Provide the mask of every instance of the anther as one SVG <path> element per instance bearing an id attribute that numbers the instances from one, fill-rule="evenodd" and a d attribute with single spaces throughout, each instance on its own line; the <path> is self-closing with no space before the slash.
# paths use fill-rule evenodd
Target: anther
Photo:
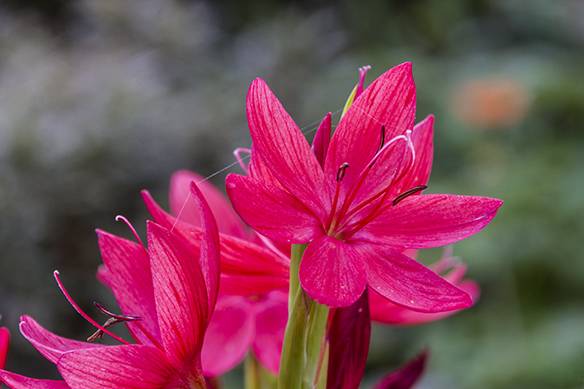
<path id="1" fill-rule="evenodd" d="M 101 340 L 104 334 L 105 333 L 103 329 L 107 328 L 112 325 L 117 323 L 131 321 L 139 321 L 143 319 L 139 316 L 131 315 L 118 315 L 110 312 L 104 308 L 100 303 L 94 302 L 95 307 L 106 315 L 110 317 L 101 328 L 100 328 L 93 334 L 87 338 L 87 342 L 91 342 L 99 338 Z"/>
<path id="2" fill-rule="evenodd" d="M 381 134 L 380 143 L 377 152 L 379 152 L 382 148 L 384 146 L 385 140 L 386 131 L 385 130 L 385 125 L 382 125 L 381 130 Z"/>
<path id="3" fill-rule="evenodd" d="M 349 166 L 350 165 L 346 162 L 342 164 L 341 165 L 338 170 L 336 178 L 337 183 L 338 182 L 342 181 L 345 175 L 346 170 Z"/>
<path id="4" fill-rule="evenodd" d="M 397 205 L 398 203 L 407 197 L 414 194 L 427 188 L 427 186 L 425 185 L 419 185 L 408 190 L 397 196 L 393 201 L 393 206 Z"/>
<path id="5" fill-rule="evenodd" d="M 377 155 L 382 149 L 385 143 L 385 137 L 386 133 L 385 129 L 385 125 L 382 125 L 381 129 L 381 133 L 380 142 L 377 150 L 375 154 Z M 375 158 L 371 164 L 370 163 L 369 168 L 371 168 L 374 164 L 376 162 L 377 158 Z"/>

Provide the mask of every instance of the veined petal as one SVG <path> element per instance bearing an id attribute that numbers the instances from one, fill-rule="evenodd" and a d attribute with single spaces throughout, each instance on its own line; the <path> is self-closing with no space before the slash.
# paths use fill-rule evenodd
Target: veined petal
<path id="1" fill-rule="evenodd" d="M 311 298 L 322 304 L 332 307 L 345 307 L 351 305 L 361 297 L 366 285 L 365 267 L 360 254 L 352 245 L 323 234 L 308 245 L 300 263 L 299 276 L 301 284 Z"/>
<path id="2" fill-rule="evenodd" d="M 257 148 L 254 144 L 252 144 L 250 156 L 250 161 L 248 167 L 248 176 L 269 183 L 278 187 L 284 190 L 284 188 L 270 170 L 269 168 L 262 159 L 260 154 L 258 153 Z"/>
<path id="3" fill-rule="evenodd" d="M 405 63 L 389 70 L 374 81 L 353 103 L 341 120 L 334 134 L 329 147 L 324 169 L 327 185 L 334 187 L 330 193 L 334 193 L 335 178 L 340 165 L 346 162 L 350 167 L 346 172 L 343 182 L 351 187 L 360 173 L 368 164 L 379 148 L 382 133 L 381 128 L 385 125 L 385 140 L 387 141 L 405 133 L 414 127 L 416 94 L 410 63 Z"/>
<path id="4" fill-rule="evenodd" d="M 389 206 L 387 210 L 367 225 L 354 236 L 354 240 L 360 240 L 397 247 L 410 248 L 429 248 L 447 245 L 459 241 L 472 235 L 484 228 L 492 219 L 503 201 L 484 197 L 431 194 L 426 195 L 409 196 L 394 206 Z"/>
<path id="5" fill-rule="evenodd" d="M 228 294 L 242 294 L 242 290 L 246 295 L 257 295 L 287 286 L 289 275 L 289 261 L 268 249 L 245 240 L 219 233 L 221 264 L 221 290 Z M 154 221 L 182 238 L 195 255 L 199 258 L 202 235 L 202 229 L 179 220 L 164 211 L 156 204 L 147 191 L 142 191 L 143 197 L 147 207 Z"/>
<path id="6" fill-rule="evenodd" d="M 247 101 L 247 116 L 254 147 L 270 170 L 282 185 L 323 221 L 326 217 L 326 209 L 329 205 L 329 200 L 324 191 L 324 176 L 319 164 L 306 139 L 292 119 L 263 80 L 257 78 L 252 84 L 249 91 Z"/>
<path id="7" fill-rule="evenodd" d="M 256 332 L 255 341 L 253 345 L 253 351 L 260 364 L 273 374 L 278 376 L 283 345 L 284 335 L 288 317 L 288 297 L 287 293 L 280 291 L 273 291 L 267 297 L 265 301 L 256 304 Z"/>
<path id="8" fill-rule="evenodd" d="M 156 311 L 150 266 L 150 258 L 145 248 L 134 242 L 116 236 L 101 230 L 96 230 L 98 237 L 98 242 L 106 270 L 99 273 L 106 281 L 107 285 L 112 291 L 123 313 L 127 315 L 141 316 L 140 325 L 160 343 L 161 339 Z M 134 336 L 143 344 L 153 345 L 149 338 L 132 323 L 127 323 L 132 327 Z"/>
<path id="9" fill-rule="evenodd" d="M 85 349 L 101 348 L 106 346 L 93 343 L 77 341 L 58 336 L 48 331 L 39 325 L 35 320 L 28 316 L 21 316 L 20 329 L 23 336 L 46 358 L 50 361 L 56 364 L 59 358 L 66 352 L 74 350 Z"/>
<path id="10" fill-rule="evenodd" d="M 100 349 L 77 351 L 70 352 L 63 355 L 57 365 L 60 373 L 72 389 L 115 389 L 119 388 L 130 389 L 173 388 L 188 389 L 188 382 L 182 381 L 169 363 L 164 353 L 155 347 L 140 345 L 126 345 L 122 346 L 111 346 Z"/>
<path id="11" fill-rule="evenodd" d="M 201 227 L 201 220 L 198 208 L 192 196 L 190 189 L 190 182 L 194 180 L 206 200 L 214 215 L 217 223 L 219 232 L 245 239 L 247 238 L 248 234 L 247 228 L 233 209 L 226 196 L 208 181 L 201 176 L 193 172 L 186 170 L 181 170 L 174 173 L 171 178 L 169 194 L 171 213 L 183 221 L 196 226 Z"/>
<path id="12" fill-rule="evenodd" d="M 289 243 L 306 243 L 323 233 L 321 223 L 317 216 L 295 197 L 283 190 L 273 185 L 253 178 L 231 174 L 226 177 L 226 187 L 228 195 L 237 213 L 254 229 L 268 238 Z"/>
<path id="13" fill-rule="evenodd" d="M 199 261 L 200 268 L 204 277 L 207 289 L 208 307 L 208 322 L 213 311 L 219 290 L 220 264 L 220 249 L 218 229 L 215 219 L 208 204 L 195 182 L 191 182 L 190 187 L 192 197 L 194 198 L 200 214 L 202 232 L 202 236 Z"/>
<path id="14" fill-rule="evenodd" d="M 407 190 L 420 185 L 426 185 L 430 176 L 433 158 L 433 133 L 434 115 L 429 115 L 414 127 L 411 137 L 412 142 L 415 152 L 415 160 L 413 166 L 409 168 L 402 179 L 394 185 L 390 193 L 390 197 L 394 198 Z"/>
<path id="15" fill-rule="evenodd" d="M 469 307 L 473 304 L 471 297 L 465 292 L 445 280 L 424 266 L 408 257 L 386 246 L 364 243 L 354 243 L 355 248 L 363 258 L 366 268 L 367 282 L 371 289 L 396 304 L 421 312 L 440 312 Z"/>
<path id="16" fill-rule="evenodd" d="M 251 347 L 255 334 L 255 313 L 251 304 L 245 297 L 237 296 L 220 296 L 211 320 L 205 334 L 201 356 L 204 375 L 213 377 L 218 376 L 230 370 L 241 362 Z"/>
<path id="17" fill-rule="evenodd" d="M 12 389 L 32 389 L 30 388 L 39 389 L 68 389 L 70 388 L 65 381 L 43 380 L 26 377 L 13 373 L 4 370 L 0 370 L 0 381 L 3 382 Z"/>
<path id="18" fill-rule="evenodd" d="M 210 315 L 205 281 L 197 260 L 192 253 L 180 239 L 165 229 L 152 222 L 148 222 L 148 246 L 150 251 L 153 285 L 159 324 L 165 352 L 171 364 L 179 371 L 188 366 L 192 365 L 198 360 L 207 322 Z"/>

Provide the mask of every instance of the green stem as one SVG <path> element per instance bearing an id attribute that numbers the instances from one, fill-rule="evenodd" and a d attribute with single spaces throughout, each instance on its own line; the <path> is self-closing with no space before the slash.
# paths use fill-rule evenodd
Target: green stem
<path id="1" fill-rule="evenodd" d="M 321 353 L 321 349 L 323 345 L 323 339 L 328 317 L 329 310 L 328 306 L 313 302 L 310 313 L 307 327 L 306 346 L 306 351 L 307 357 L 303 381 L 304 389 L 313 389 L 315 384 L 316 376 L 318 370 Z"/>
<path id="2" fill-rule="evenodd" d="M 305 329 L 312 302 L 299 284 L 294 299 L 290 312 L 284 338 L 278 383 L 278 389 L 301 389 L 306 358 L 305 346 L 306 344 L 306 333 Z"/>
<path id="3" fill-rule="evenodd" d="M 329 308 L 314 301 L 309 297 L 300 285 L 298 274 L 301 259 L 307 244 L 301 245 L 292 245 L 290 275 L 289 317 L 284 339 L 278 384 L 278 389 L 313 389 L 319 363 L 324 334 L 328 316 Z"/>
<path id="4" fill-rule="evenodd" d="M 308 244 L 293 244 L 291 248 L 291 257 L 289 281 L 289 314 L 292 309 L 294 301 L 295 295 L 297 291 L 300 284 L 299 279 L 299 272 L 300 262 L 303 254 Z"/>
<path id="5" fill-rule="evenodd" d="M 244 389 L 260 389 L 261 385 L 258 362 L 254 355 L 250 352 L 246 357 L 244 361 Z"/>

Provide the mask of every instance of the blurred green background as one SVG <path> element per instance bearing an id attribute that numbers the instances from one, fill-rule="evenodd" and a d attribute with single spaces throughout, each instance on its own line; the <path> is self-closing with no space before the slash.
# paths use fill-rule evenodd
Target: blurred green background
<path id="1" fill-rule="evenodd" d="M 250 146 L 245 114 L 246 89 L 255 77 L 263 77 L 302 129 L 310 132 L 327 111 L 338 112 L 358 78 L 358 66 L 372 65 L 367 82 L 399 63 L 411 60 L 418 93 L 417 122 L 432 112 L 436 116 L 434 165 L 428 192 L 491 196 L 506 201 L 492 223 L 479 234 L 455 245 L 454 250 L 469 266 L 468 275 L 482 284 L 482 298 L 473 308 L 437 323 L 408 328 L 375 327 L 364 387 L 426 346 L 433 352 L 428 369 L 418 388 L 584 388 L 584 2 L 580 0 L 483 0 L 339 1 L 325 0 L 276 2 L 251 0 L 193 1 L 123 0 L 15 0 L 0 2 L 0 315 L 13 336 L 6 369 L 38 378 L 58 378 L 57 370 L 17 333 L 18 317 L 26 313 L 57 334 L 82 340 L 94 331 L 65 301 L 51 275 L 55 268 L 80 307 L 94 313 L 93 300 L 113 309 L 116 302 L 93 275 L 101 262 L 94 229 L 99 228 L 130 238 L 130 230 L 113 218 L 123 213 L 144 237 L 146 213 L 139 191 L 147 188 L 166 208 L 168 179 L 175 170 L 187 168 L 208 176 L 233 163 L 232 149 Z M 220 188 L 226 173 L 240 171 L 236 165 L 210 178 Z M 238 369 L 226 378 L 227 387 L 241 387 Z M 421 261 L 437 260 L 441 250 L 422 252 Z"/>

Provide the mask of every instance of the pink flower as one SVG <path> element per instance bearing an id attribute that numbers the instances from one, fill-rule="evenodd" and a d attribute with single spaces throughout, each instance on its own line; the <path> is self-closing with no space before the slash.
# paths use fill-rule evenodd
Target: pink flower
<path id="1" fill-rule="evenodd" d="M 168 230 L 152 222 L 148 223 L 148 252 L 143 246 L 98 230 L 99 242 L 105 265 L 100 275 L 114 293 L 124 314 L 133 316 L 116 316 L 127 320 L 128 328 L 138 344 L 127 343 L 117 346 L 108 346 L 65 339 L 46 331 L 29 317 L 22 317 L 21 332 L 46 358 L 56 364 L 66 383 L 59 383 L 57 387 L 91 388 L 206 388 L 201 366 L 201 353 L 203 338 L 215 306 L 218 292 L 219 270 L 219 251 L 217 226 L 209 207 L 195 184 L 190 186 L 200 210 L 203 230 L 199 256 L 195 256 L 181 239 Z"/>
<path id="2" fill-rule="evenodd" d="M 163 211 L 153 200 L 147 192 L 143 193 L 147 207 L 156 222 L 171 228 L 184 239 L 195 252 L 199 251 L 201 223 L 194 204 L 188 193 L 188 188 L 191 181 L 197 182 L 218 221 L 220 235 L 222 268 L 221 283 L 221 292 L 212 318 L 206 333 L 202 353 L 202 365 L 205 376 L 218 376 L 231 369 L 240 362 L 251 349 L 260 363 L 274 374 L 278 374 L 284 333 L 288 315 L 288 294 L 280 290 L 269 290 L 288 286 L 289 259 L 275 247 L 269 248 L 253 231 L 249 230 L 234 211 L 226 197 L 202 177 L 190 171 L 180 170 L 172 176 L 169 194 L 171 211 L 176 218 Z"/>
<path id="3" fill-rule="evenodd" d="M 463 239 L 479 231 L 492 219 L 502 202 L 491 198 L 447 195 L 410 195 L 423 188 L 409 186 L 416 177 L 408 175 L 415 162 L 412 132 L 415 112 L 415 88 L 409 63 L 393 68 L 374 81 L 353 103 L 341 120 L 332 138 L 322 167 L 303 135 L 277 99 L 260 78 L 253 82 L 248 95 L 247 113 L 253 143 L 252 158 L 265 167 L 252 177 L 230 174 L 227 178 L 227 191 L 237 213 L 259 233 L 277 241 L 299 244 L 309 242 L 300 265 L 300 281 L 309 296 L 320 303 L 335 307 L 349 306 L 359 298 L 367 286 L 396 304 L 423 312 L 438 312 L 471 306 L 472 301 L 469 295 L 398 251 L 407 248 L 428 248 L 446 245 Z M 419 126 L 433 121 L 429 118 Z"/>

